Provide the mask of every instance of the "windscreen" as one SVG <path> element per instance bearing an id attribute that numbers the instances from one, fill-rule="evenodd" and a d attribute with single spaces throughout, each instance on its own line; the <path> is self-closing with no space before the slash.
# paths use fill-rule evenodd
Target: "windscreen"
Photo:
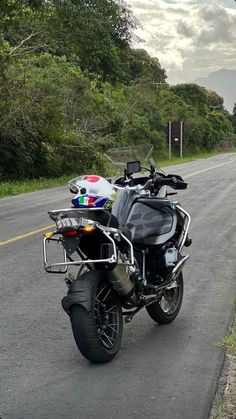
<path id="1" fill-rule="evenodd" d="M 149 144 L 142 145 L 138 145 L 126 147 L 108 149 L 105 153 L 105 157 L 107 158 L 107 165 L 109 169 L 110 174 L 116 176 L 123 175 L 127 162 L 139 161 L 140 162 L 144 172 L 145 172 L 145 168 L 150 168 L 150 165 L 152 165 L 157 169 L 159 169 L 153 158 L 153 146 Z"/>

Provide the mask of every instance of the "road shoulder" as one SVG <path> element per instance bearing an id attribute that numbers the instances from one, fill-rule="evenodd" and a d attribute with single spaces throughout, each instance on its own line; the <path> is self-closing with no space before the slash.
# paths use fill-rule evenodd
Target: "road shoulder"
<path id="1" fill-rule="evenodd" d="M 218 388 L 210 415 L 210 419 L 235 419 L 236 405 L 236 357 L 235 353 L 236 343 L 236 318 L 235 318 L 233 327 L 230 335 L 222 341 L 230 340 L 230 349 L 226 352 L 224 365 L 221 376 L 219 381 Z"/>

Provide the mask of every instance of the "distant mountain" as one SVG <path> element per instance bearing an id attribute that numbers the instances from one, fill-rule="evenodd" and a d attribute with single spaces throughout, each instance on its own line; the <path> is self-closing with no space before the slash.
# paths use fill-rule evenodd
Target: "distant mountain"
<path id="1" fill-rule="evenodd" d="M 205 77 L 195 79 L 194 82 L 199 85 L 205 87 L 209 90 L 213 90 L 217 92 L 221 96 L 224 98 L 224 105 L 226 109 L 232 112 L 233 106 L 236 101 L 236 70 L 221 69 L 214 72 Z"/>

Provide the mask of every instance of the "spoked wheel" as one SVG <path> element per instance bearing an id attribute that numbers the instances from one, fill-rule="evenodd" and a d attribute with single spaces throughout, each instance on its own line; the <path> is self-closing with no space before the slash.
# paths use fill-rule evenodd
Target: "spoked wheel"
<path id="1" fill-rule="evenodd" d="M 166 324 L 171 322 L 175 319 L 179 312 L 182 304 L 184 286 L 183 285 L 183 277 L 182 273 L 180 273 L 173 284 L 169 287 L 167 289 L 163 290 L 159 300 L 145 308 L 152 319 L 160 324 Z"/>
<path id="2" fill-rule="evenodd" d="M 102 282 L 99 286 L 95 301 L 95 315 L 97 330 L 98 333 L 103 346 L 109 350 L 112 350 L 119 334 L 119 308 L 116 302 L 113 297 L 111 288 L 108 287 L 107 284 Z"/>
<path id="3" fill-rule="evenodd" d="M 102 272 L 91 271 L 83 275 L 83 292 L 85 291 L 86 283 L 88 287 L 87 291 L 90 292 L 91 300 L 91 304 L 90 311 L 86 311 L 85 308 L 79 305 L 74 305 L 71 310 L 71 320 L 72 328 L 75 340 L 79 349 L 85 358 L 95 363 L 101 363 L 110 361 L 116 354 L 120 347 L 122 337 L 123 325 L 122 309 L 120 301 L 110 286 L 109 282 L 103 278 Z M 86 282 L 84 280 L 86 274 Z"/>

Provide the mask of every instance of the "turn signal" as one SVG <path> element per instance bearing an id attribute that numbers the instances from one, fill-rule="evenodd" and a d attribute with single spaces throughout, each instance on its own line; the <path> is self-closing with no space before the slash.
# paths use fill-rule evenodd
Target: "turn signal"
<path id="1" fill-rule="evenodd" d="M 95 229 L 95 227 L 90 225 L 88 225 L 84 227 L 83 230 L 85 232 L 89 233 L 94 231 Z"/>
<path id="2" fill-rule="evenodd" d="M 51 238 L 52 237 L 54 233 L 51 231 L 47 231 L 49 232 L 44 233 L 44 237 L 49 238 Z"/>

